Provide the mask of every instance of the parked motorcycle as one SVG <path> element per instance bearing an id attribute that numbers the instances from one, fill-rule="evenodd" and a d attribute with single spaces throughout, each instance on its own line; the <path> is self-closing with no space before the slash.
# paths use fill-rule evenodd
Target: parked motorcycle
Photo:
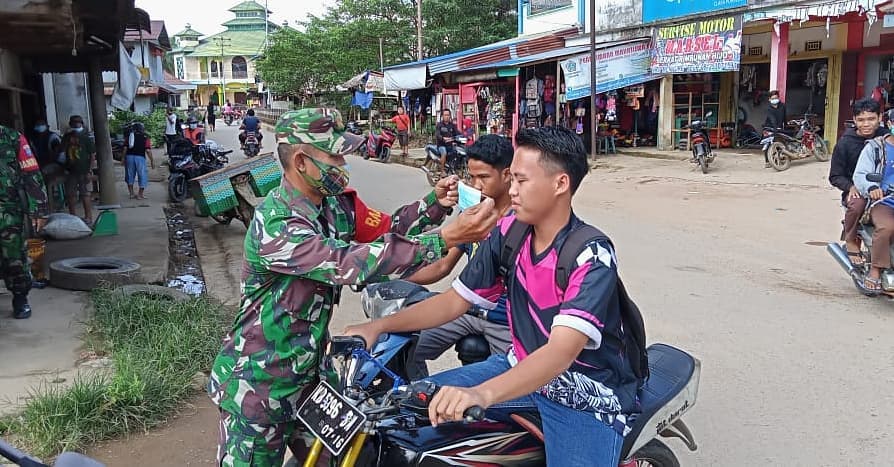
<path id="1" fill-rule="evenodd" d="M 387 163 L 389 161 L 392 147 L 396 139 L 396 132 L 392 129 L 388 127 L 382 127 L 381 131 L 377 133 L 371 128 L 367 135 L 366 142 L 357 150 L 364 159 L 368 159 L 372 158 L 381 162 Z"/>
<path id="2" fill-rule="evenodd" d="M 256 132 L 252 131 L 245 131 L 245 141 L 243 147 L 243 151 L 246 158 L 250 158 L 254 157 L 258 155 L 260 151 L 260 144 Z"/>
<path id="3" fill-rule="evenodd" d="M 687 127 L 690 131 L 690 147 L 693 157 L 691 162 L 696 163 L 700 166 L 701 170 L 704 174 L 708 173 L 708 167 L 710 163 L 714 161 L 715 156 L 710 145 L 710 138 L 706 128 L 706 123 L 702 120 L 693 120 Z M 706 119 L 712 116 L 714 113 L 709 111 L 705 116 Z"/>
<path id="4" fill-rule="evenodd" d="M 793 160 L 799 160 L 813 156 L 817 160 L 823 162 L 828 161 L 831 156 L 828 144 L 818 133 L 819 128 L 812 125 L 810 121 L 811 114 L 805 114 L 803 119 L 797 119 L 789 121 L 789 126 L 799 127 L 793 136 L 779 129 L 767 128 L 763 129 L 762 149 L 770 164 L 776 171 L 783 171 L 789 168 Z"/>
<path id="5" fill-rule="evenodd" d="M 463 136 L 457 136 L 452 145 L 448 146 L 448 151 L 446 165 L 446 169 L 447 175 L 457 175 L 464 181 L 468 176 L 467 138 Z M 440 154 L 438 150 L 438 146 L 434 144 L 430 144 L 426 146 L 426 159 L 422 167 L 431 186 L 435 186 L 442 175 L 440 172 Z"/>
<path id="6" fill-rule="evenodd" d="M 874 291 L 866 289 L 864 285 L 865 277 L 869 272 L 872 262 L 871 249 L 873 242 L 873 235 L 875 228 L 868 216 L 864 215 L 858 225 L 858 235 L 862 242 L 861 253 L 864 259 L 864 264 L 859 266 L 853 264 L 848 254 L 846 245 L 834 242 L 827 244 L 827 250 L 851 278 L 859 291 L 868 296 L 873 296 L 884 294 L 894 297 L 894 269 L 883 270 L 880 276 L 882 291 Z M 872 208 L 887 199 L 894 198 L 894 190 L 887 190 L 883 199 L 867 203 L 866 211 L 867 215 Z M 867 180 L 881 186 L 883 179 L 882 173 L 867 174 Z M 889 253 L 894 260 L 894 244 Z"/>
<path id="7" fill-rule="evenodd" d="M 188 182 L 192 179 L 219 169 L 225 166 L 229 161 L 227 155 L 233 150 L 223 150 L 212 140 L 207 140 L 205 144 L 195 145 L 184 139 L 180 139 L 172 147 L 172 153 L 169 157 L 168 165 L 170 173 L 168 183 L 169 198 L 173 202 L 183 202 L 189 195 Z"/>
<path id="8" fill-rule="evenodd" d="M 0 439 L 0 459 L 7 459 L 15 465 L 26 467 L 50 467 L 43 463 L 39 460 L 22 452 Z M 52 467 L 104 467 L 104 464 L 78 453 L 70 452 L 62 452 L 56 459 Z"/>
<path id="9" fill-rule="evenodd" d="M 511 414 L 510 421 L 491 421 L 480 407 L 472 407 L 465 412 L 466 423 L 451 423 L 433 427 L 427 417 L 427 405 L 440 388 L 433 383 L 425 381 L 408 384 L 403 378 L 382 365 L 379 358 L 366 351 L 366 343 L 361 337 L 338 336 L 330 341 L 325 362 L 336 376 L 334 384 L 320 383 L 298 410 L 298 418 L 317 438 L 304 465 L 316 465 L 324 447 L 344 466 L 393 466 L 480 465 L 472 459 L 486 459 L 486 465 L 517 466 L 544 466 L 543 435 L 538 412 L 527 409 Z M 695 405 L 700 375 L 700 361 L 683 351 L 664 344 L 654 344 L 648 348 L 651 374 L 640 395 L 642 409 L 632 430 L 625 438 L 619 466 L 631 466 L 646 463 L 653 466 L 678 466 L 679 462 L 671 449 L 657 438 L 680 437 L 691 451 L 696 449 L 696 442 L 681 416 Z M 394 380 L 393 387 L 383 392 L 368 391 L 362 384 L 363 372 L 369 363 Z"/>
<path id="10" fill-rule="evenodd" d="M 362 135 L 363 131 L 359 123 L 355 120 L 351 120 L 346 123 L 346 131 L 356 135 Z"/>

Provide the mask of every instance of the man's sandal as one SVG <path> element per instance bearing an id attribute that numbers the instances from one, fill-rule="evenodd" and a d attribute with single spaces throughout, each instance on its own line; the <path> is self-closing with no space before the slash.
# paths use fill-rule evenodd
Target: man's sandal
<path id="1" fill-rule="evenodd" d="M 861 287 L 865 294 L 873 296 L 881 294 L 883 292 L 881 284 L 881 278 L 877 279 L 867 276 L 866 276 L 862 282 Z"/>
<path id="2" fill-rule="evenodd" d="M 854 252 L 848 251 L 847 254 L 851 262 L 855 267 L 859 267 L 865 265 L 865 260 L 863 256 L 862 252 Z"/>

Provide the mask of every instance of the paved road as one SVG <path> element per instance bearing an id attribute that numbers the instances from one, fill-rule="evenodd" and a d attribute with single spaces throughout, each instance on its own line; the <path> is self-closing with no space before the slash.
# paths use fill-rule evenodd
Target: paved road
<path id="1" fill-rule="evenodd" d="M 645 314 L 650 341 L 667 343 L 686 349 L 702 360 L 703 368 L 698 402 L 686 418 L 699 444 L 699 451 L 690 454 L 679 441 L 667 440 L 685 465 L 887 465 L 894 454 L 894 402 L 885 387 L 894 382 L 891 336 L 894 332 L 893 304 L 859 296 L 820 244 L 838 238 L 838 194 L 826 185 L 827 164 L 803 162 L 782 173 L 766 171 L 756 156 L 725 154 L 707 177 L 682 162 L 620 157 L 606 158 L 581 186 L 575 205 L 578 214 L 611 234 L 617 246 L 622 277 Z M 212 293 L 230 303 L 236 303 L 243 231 L 242 225 L 217 226 L 200 219 L 199 245 Z M 390 210 L 428 190 L 420 170 L 351 159 L 352 181 L 369 204 Z M 332 325 L 334 330 L 363 318 L 355 296 L 347 293 Z"/>

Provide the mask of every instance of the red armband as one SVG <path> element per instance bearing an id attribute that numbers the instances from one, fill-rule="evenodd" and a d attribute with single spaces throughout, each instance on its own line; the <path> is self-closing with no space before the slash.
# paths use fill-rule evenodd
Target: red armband
<path id="1" fill-rule="evenodd" d="M 19 140 L 18 161 L 23 172 L 34 172 L 40 170 L 39 164 L 34 156 L 32 149 L 23 135 L 19 134 Z"/>
<path id="2" fill-rule="evenodd" d="M 391 215 L 368 207 L 359 197 L 354 189 L 349 189 L 344 193 L 352 198 L 355 210 L 355 235 L 354 240 L 359 243 L 368 243 L 377 239 L 390 231 L 391 223 Z"/>

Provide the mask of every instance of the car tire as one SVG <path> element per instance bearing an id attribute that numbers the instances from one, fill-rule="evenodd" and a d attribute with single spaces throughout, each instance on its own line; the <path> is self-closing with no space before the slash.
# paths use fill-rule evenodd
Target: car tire
<path id="1" fill-rule="evenodd" d="M 71 290 L 90 291 L 103 284 L 117 285 L 130 284 L 138 281 L 141 268 L 140 264 L 130 260 L 111 257 L 76 257 L 56 261 L 50 264 L 49 268 L 50 284 L 58 288 Z"/>

